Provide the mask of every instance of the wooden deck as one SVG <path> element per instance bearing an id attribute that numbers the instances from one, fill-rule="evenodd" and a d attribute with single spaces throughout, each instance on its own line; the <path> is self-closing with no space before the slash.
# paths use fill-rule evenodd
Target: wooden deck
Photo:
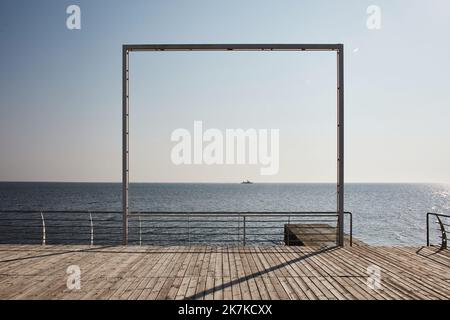
<path id="1" fill-rule="evenodd" d="M 284 245 L 303 246 L 332 246 L 336 244 L 337 228 L 328 224 L 321 224 L 317 223 L 313 224 L 308 224 L 303 223 L 299 224 L 285 224 L 284 229 Z M 344 234 L 344 245 L 349 247 L 351 242 L 353 246 L 360 246 L 367 245 L 362 241 L 354 238 L 351 240 L 350 235 L 345 233 Z"/>
<path id="2" fill-rule="evenodd" d="M 207 246 L 173 247 L 136 246 L 124 247 L 48 246 L 24 246 L 0 245 L 0 299 L 7 299 L 450 299 L 450 253 L 430 248 L 406 247 L 372 247 L 368 246 L 321 249 L 310 247 L 279 246 L 271 247 L 211 247 Z M 69 265 L 78 265 L 81 270 L 81 289 L 70 291 L 66 285 L 68 276 L 66 270 Z M 381 268 L 381 290 L 370 289 L 367 283 L 367 269 L 371 264 Z"/>

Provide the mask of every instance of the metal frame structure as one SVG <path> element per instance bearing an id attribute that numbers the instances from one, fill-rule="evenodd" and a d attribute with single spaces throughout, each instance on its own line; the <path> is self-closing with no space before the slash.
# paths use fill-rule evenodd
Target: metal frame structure
<path id="1" fill-rule="evenodd" d="M 338 233 L 337 237 L 339 246 L 344 246 L 344 48 L 343 44 L 125 44 L 122 49 L 122 58 L 123 62 L 122 71 L 122 78 L 123 82 L 122 87 L 122 135 L 123 139 L 122 156 L 122 202 L 123 224 L 123 244 L 127 246 L 128 240 L 128 227 L 129 205 L 128 201 L 129 183 L 129 72 L 129 56 L 131 52 L 136 51 L 335 51 L 337 54 L 337 197 Z"/>

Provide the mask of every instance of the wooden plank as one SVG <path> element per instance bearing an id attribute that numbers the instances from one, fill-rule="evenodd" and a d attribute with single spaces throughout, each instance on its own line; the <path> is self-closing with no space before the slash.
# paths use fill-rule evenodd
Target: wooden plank
<path id="1" fill-rule="evenodd" d="M 206 283 L 207 277 L 208 269 L 211 257 L 211 248 L 208 246 L 204 246 L 205 251 L 201 256 L 200 260 L 199 275 L 199 279 L 195 293 L 196 299 L 204 300 L 205 296 Z"/>
<path id="2" fill-rule="evenodd" d="M 232 284 L 231 288 L 232 292 L 232 299 L 235 300 L 242 300 L 241 286 L 242 284 L 239 277 L 237 269 L 237 264 L 236 262 L 234 249 L 232 247 L 228 247 L 227 249 L 230 268 L 230 277 Z"/>
<path id="3" fill-rule="evenodd" d="M 210 258 L 206 275 L 205 295 L 204 299 L 207 300 L 213 300 L 214 298 L 214 291 L 216 290 L 215 285 L 215 270 L 216 258 L 218 254 L 217 249 L 216 247 L 211 247 Z"/>
<path id="4" fill-rule="evenodd" d="M 217 252 L 215 261 L 214 272 L 214 286 L 215 290 L 213 294 L 214 298 L 214 300 L 220 300 L 224 299 L 223 290 L 223 249 L 222 247 L 218 247 L 217 249 L 216 247 Z"/>
<path id="5" fill-rule="evenodd" d="M 250 270 L 252 276 L 253 274 L 253 278 L 258 291 L 257 293 L 253 291 L 252 290 L 254 297 L 258 296 L 263 300 L 269 300 L 270 296 L 269 297 L 268 291 L 263 280 L 262 280 L 260 271 L 254 259 L 252 254 L 252 250 L 247 247 L 247 248 L 244 249 L 245 255 L 245 257 L 248 262 L 248 263 Z"/>

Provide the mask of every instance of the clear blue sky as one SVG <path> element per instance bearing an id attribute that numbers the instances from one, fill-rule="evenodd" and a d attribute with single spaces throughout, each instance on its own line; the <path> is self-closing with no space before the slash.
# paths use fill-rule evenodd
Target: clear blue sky
<path id="1" fill-rule="evenodd" d="M 0 181 L 121 181 L 121 44 L 126 43 L 344 43 L 346 51 L 345 65 L 346 103 L 346 180 L 352 182 L 450 182 L 450 45 L 448 38 L 450 27 L 450 2 L 445 0 L 423 1 L 311 1 L 102 1 L 47 1 L 1 0 L 0 8 Z M 246 177 L 258 181 L 324 182 L 335 180 L 335 55 L 330 53 L 133 53 L 131 65 L 131 181 L 236 181 Z M 272 177 L 258 177 L 259 167 L 251 166 L 175 167 L 170 161 L 170 133 L 179 126 L 192 130 L 193 120 L 203 120 L 207 128 L 280 128 L 280 173 Z M 66 25 L 66 6 L 77 3 L 81 8 L 82 30 L 67 30 Z M 367 7 L 373 3 L 382 9 L 381 30 L 370 30 L 366 27 Z"/>

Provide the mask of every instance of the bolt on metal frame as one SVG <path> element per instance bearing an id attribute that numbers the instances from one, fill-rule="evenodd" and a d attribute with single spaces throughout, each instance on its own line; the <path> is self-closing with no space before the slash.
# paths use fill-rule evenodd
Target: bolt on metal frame
<path id="1" fill-rule="evenodd" d="M 127 246 L 128 240 L 128 225 L 129 205 L 128 201 L 129 183 L 129 71 L 129 53 L 135 51 L 335 51 L 337 54 L 337 207 L 338 221 L 337 242 L 338 246 L 344 246 L 344 48 L 343 44 L 124 44 L 122 50 L 122 58 L 123 62 L 122 71 L 122 144 L 122 196 L 123 230 L 123 244 Z"/>

